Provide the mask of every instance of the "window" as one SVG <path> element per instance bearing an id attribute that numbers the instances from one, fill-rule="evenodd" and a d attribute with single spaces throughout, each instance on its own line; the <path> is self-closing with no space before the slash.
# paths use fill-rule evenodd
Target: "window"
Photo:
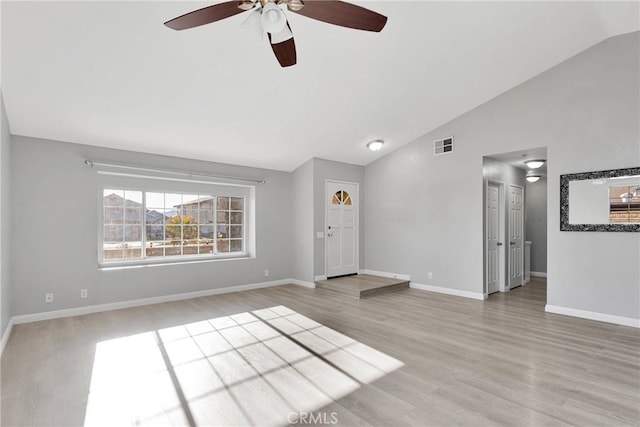
<path id="1" fill-rule="evenodd" d="M 352 202 L 351 197 L 347 191 L 341 190 L 335 193 L 332 199 L 332 204 L 337 205 L 352 205 Z"/>
<path id="2" fill-rule="evenodd" d="M 636 224 L 640 223 L 640 186 L 632 185 L 626 185 L 624 186 L 612 186 L 609 190 L 609 214 L 611 224 Z"/>
<path id="3" fill-rule="evenodd" d="M 245 255 L 245 197 L 222 195 L 145 191 L 133 191 L 119 188 L 104 188 L 103 193 L 103 226 L 101 260 L 106 263 L 119 261 L 165 259 L 181 257 L 220 256 Z"/>

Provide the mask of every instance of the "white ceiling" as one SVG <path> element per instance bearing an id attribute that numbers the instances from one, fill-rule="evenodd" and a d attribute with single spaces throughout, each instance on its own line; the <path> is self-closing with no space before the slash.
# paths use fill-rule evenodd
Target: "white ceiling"
<path id="1" fill-rule="evenodd" d="M 388 16 L 387 27 L 379 34 L 342 28 L 289 13 L 298 53 L 298 65 L 281 69 L 266 42 L 240 25 L 246 14 L 178 33 L 161 25 L 167 19 L 216 2 L 94 1 L 2 2 L 2 89 L 12 134 L 290 171 L 313 156 L 364 165 L 595 44 L 607 38 L 640 29 L 639 2 L 454 2 L 410 1 L 354 2 Z M 382 152 L 369 153 L 364 144 L 378 137 L 387 141 Z"/>
<path id="2" fill-rule="evenodd" d="M 547 163 L 538 169 L 532 170 L 527 167 L 524 162 L 530 160 L 547 160 L 547 147 L 538 147 L 529 149 L 491 155 L 485 157 L 508 164 L 517 168 L 522 169 L 533 174 L 537 174 L 546 175 L 547 167 Z"/>

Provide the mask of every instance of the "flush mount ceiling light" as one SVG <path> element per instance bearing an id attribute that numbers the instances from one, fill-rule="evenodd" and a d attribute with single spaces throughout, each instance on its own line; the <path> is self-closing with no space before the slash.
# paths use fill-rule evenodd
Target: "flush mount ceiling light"
<path id="1" fill-rule="evenodd" d="M 529 160 L 524 162 L 527 167 L 531 169 L 537 169 L 543 166 L 546 161 L 547 160 L 537 159 L 535 160 Z"/>
<path id="2" fill-rule="evenodd" d="M 531 183 L 537 182 L 542 177 L 539 175 L 528 175 L 527 177 L 526 175 L 526 180 Z"/>
<path id="3" fill-rule="evenodd" d="M 367 148 L 371 149 L 370 150 L 375 152 L 380 150 L 384 144 L 384 141 L 380 139 L 376 139 L 378 140 L 369 141 L 371 142 L 367 143 Z"/>

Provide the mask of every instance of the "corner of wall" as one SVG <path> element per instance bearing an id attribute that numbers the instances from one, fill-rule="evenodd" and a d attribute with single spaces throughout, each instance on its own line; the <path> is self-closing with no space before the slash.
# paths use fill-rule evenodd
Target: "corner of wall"
<path id="1" fill-rule="evenodd" d="M 10 206 L 10 170 L 11 166 L 10 157 L 10 131 L 2 94 L 0 89 L 0 336 L 2 336 L 2 343 L 1 352 L 11 331 L 12 301 L 11 283 L 10 242 L 11 231 L 9 210 Z"/>

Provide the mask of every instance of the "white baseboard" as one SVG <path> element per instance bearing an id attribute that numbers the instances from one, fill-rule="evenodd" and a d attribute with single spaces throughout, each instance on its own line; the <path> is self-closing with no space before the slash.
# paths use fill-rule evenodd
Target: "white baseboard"
<path id="1" fill-rule="evenodd" d="M 316 288 L 316 284 L 314 283 L 309 282 L 296 279 L 288 279 L 288 283 L 308 288 Z"/>
<path id="2" fill-rule="evenodd" d="M 307 287 L 315 287 L 315 284 L 294 279 L 284 279 L 274 281 L 212 289 L 185 293 L 175 294 L 118 302 L 81 307 L 31 314 L 14 316 L 12 320 L 14 324 L 20 324 L 66 317 L 82 315 L 112 310 L 162 303 L 235 292 L 263 288 L 292 284 Z"/>
<path id="3" fill-rule="evenodd" d="M 394 273 L 385 272 L 365 269 L 359 271 L 359 274 L 365 274 L 378 276 L 383 277 L 391 278 L 395 278 L 408 281 L 410 280 L 410 276 L 409 275 Z"/>
<path id="4" fill-rule="evenodd" d="M 0 358 L 1 358 L 4 351 L 6 345 L 10 337 L 13 328 L 14 322 L 14 318 L 12 317 L 9 321 L 9 322 L 2 336 L 2 338 L 0 342 Z"/>
<path id="5" fill-rule="evenodd" d="M 547 304 L 545 307 L 545 311 L 551 313 L 564 315 L 581 318 L 628 326 L 638 328 L 640 328 L 640 319 L 630 318 L 618 316 L 595 312 L 581 310 Z"/>
<path id="6" fill-rule="evenodd" d="M 325 275 L 314 276 L 314 281 L 320 281 L 327 280 L 327 276 Z"/>
<path id="7" fill-rule="evenodd" d="M 545 272 L 541 272 L 531 271 L 530 274 L 530 276 L 535 277 L 541 277 L 545 278 L 547 277 L 547 273 Z"/>
<path id="8" fill-rule="evenodd" d="M 448 288 L 429 285 L 414 283 L 410 283 L 410 288 L 427 291 L 457 296 L 479 300 L 485 300 L 487 297 L 487 295 L 483 293 L 479 293 Z"/>

